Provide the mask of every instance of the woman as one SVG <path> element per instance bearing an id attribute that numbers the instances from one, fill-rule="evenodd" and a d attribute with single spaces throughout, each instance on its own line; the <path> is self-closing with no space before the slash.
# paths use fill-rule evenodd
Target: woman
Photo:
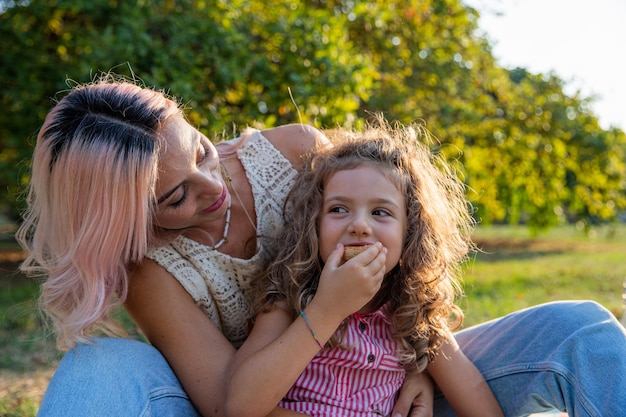
<path id="1" fill-rule="evenodd" d="M 64 357 L 42 401 L 40 415 L 222 415 L 224 375 L 236 348 L 244 340 L 249 272 L 264 258 L 273 254 L 277 244 L 272 238 L 281 224 L 281 206 L 303 153 L 329 142 L 313 128 L 295 125 L 264 132 L 249 129 L 239 139 L 214 146 L 185 120 L 179 107 L 163 94 L 128 83 L 107 79 L 75 88 L 52 109 L 41 128 L 34 154 L 28 211 L 17 236 L 28 254 L 23 266 L 26 272 L 45 276 L 40 302 L 53 319 L 61 348 L 74 348 Z M 607 404 L 606 395 L 625 391 L 626 337 L 609 313 L 594 303 L 561 303 L 529 310 L 459 335 L 460 346 L 485 376 L 508 416 L 555 407 L 573 409 L 577 397 L 604 415 L 619 415 L 614 410 L 626 409 L 625 399 L 618 396 Z M 409 405 L 414 403 L 413 417 L 431 414 L 432 386 L 428 380 L 406 381 L 394 411 L 407 416 Z M 95 329 L 115 336 L 123 334 L 107 315 L 111 307 L 122 302 L 154 347 L 124 338 L 89 339 Z M 289 328 L 295 340 L 307 340 L 301 328 Z M 308 319 L 324 322 L 324 314 Z M 611 390 L 603 389 L 609 377 Z M 591 362 L 586 350 L 595 353 Z M 277 408 L 275 415 L 287 412 Z"/>

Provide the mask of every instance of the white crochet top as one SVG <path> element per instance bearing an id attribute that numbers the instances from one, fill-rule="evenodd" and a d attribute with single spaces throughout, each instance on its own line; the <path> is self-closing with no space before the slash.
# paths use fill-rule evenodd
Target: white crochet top
<path id="1" fill-rule="evenodd" d="M 246 339 L 246 325 L 249 303 L 246 296 L 249 289 L 251 276 L 268 251 L 275 252 L 275 237 L 283 223 L 282 210 L 286 196 L 292 185 L 296 171 L 289 161 L 257 130 L 249 130 L 240 138 L 243 142 L 236 152 L 239 159 L 243 165 L 252 190 L 257 218 L 257 253 L 250 259 L 233 258 L 183 236 L 166 246 L 151 249 L 146 256 L 155 261 L 175 277 L 200 307 L 236 348 Z"/>

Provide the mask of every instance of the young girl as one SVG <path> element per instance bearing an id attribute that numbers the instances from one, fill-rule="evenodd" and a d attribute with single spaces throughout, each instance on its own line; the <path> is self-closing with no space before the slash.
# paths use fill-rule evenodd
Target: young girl
<path id="1" fill-rule="evenodd" d="M 462 323 L 462 313 L 453 303 L 460 263 L 465 259 L 471 244 L 469 237 L 472 222 L 462 184 L 443 160 L 434 158 L 417 133 L 425 133 L 418 127 L 395 128 L 379 120 L 381 126 L 357 135 L 346 135 L 336 146 L 310 155 L 287 200 L 286 223 L 280 238 L 280 252 L 256 281 L 254 311 L 257 315 L 251 334 L 235 356 L 228 384 L 226 411 L 233 416 L 263 416 L 277 405 L 311 416 L 388 416 L 391 412 L 399 389 L 407 373 L 428 373 L 447 398 L 458 416 L 503 416 L 497 401 L 480 373 L 459 349 L 451 332 Z M 289 339 L 283 331 L 295 321 L 309 329 L 311 337 L 299 344 Z M 339 282 L 336 298 L 321 305 L 312 302 L 316 290 L 331 287 Z M 308 317 L 319 317 L 320 308 L 329 317 L 344 319 L 338 331 Z M 365 246 L 365 250 L 348 261 L 342 260 L 346 247 Z"/>

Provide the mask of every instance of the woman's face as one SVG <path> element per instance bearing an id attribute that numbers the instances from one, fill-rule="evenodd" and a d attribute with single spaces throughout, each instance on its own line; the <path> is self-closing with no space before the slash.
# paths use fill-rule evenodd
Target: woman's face
<path id="1" fill-rule="evenodd" d="M 183 117 L 173 117 L 164 124 L 161 134 L 165 141 L 161 150 L 156 187 L 157 206 L 155 220 L 155 225 L 163 229 L 178 230 L 194 227 L 202 227 L 210 230 L 212 221 L 219 228 L 223 228 L 225 216 L 230 196 L 221 174 L 219 159 L 215 146 L 204 135 L 187 123 Z"/>
<path id="2" fill-rule="evenodd" d="M 406 201 L 404 196 L 392 181 L 382 173 L 379 167 L 368 165 L 362 165 L 355 168 L 336 172 L 328 180 L 324 187 L 322 208 L 319 219 L 320 255 L 324 263 L 339 242 L 345 245 L 361 245 L 379 242 L 388 249 L 386 270 L 390 271 L 398 262 L 401 256 L 407 229 Z"/>

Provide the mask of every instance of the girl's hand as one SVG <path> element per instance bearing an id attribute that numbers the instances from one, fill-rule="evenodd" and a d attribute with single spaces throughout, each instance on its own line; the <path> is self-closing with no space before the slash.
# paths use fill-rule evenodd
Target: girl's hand
<path id="1" fill-rule="evenodd" d="M 393 417 L 433 417 L 434 389 L 433 382 L 429 375 L 425 372 L 419 373 L 417 372 L 407 373 L 407 374 L 394 409 L 391 415 Z"/>
<path id="2" fill-rule="evenodd" d="M 341 265 L 341 259 L 345 248 L 340 243 L 335 250 L 329 255 L 320 278 L 317 291 L 312 303 L 318 304 L 329 314 L 335 314 L 339 321 L 359 310 L 369 302 L 376 294 L 380 288 L 386 271 L 385 265 L 387 250 L 379 243 L 375 243 L 370 248 Z"/>

